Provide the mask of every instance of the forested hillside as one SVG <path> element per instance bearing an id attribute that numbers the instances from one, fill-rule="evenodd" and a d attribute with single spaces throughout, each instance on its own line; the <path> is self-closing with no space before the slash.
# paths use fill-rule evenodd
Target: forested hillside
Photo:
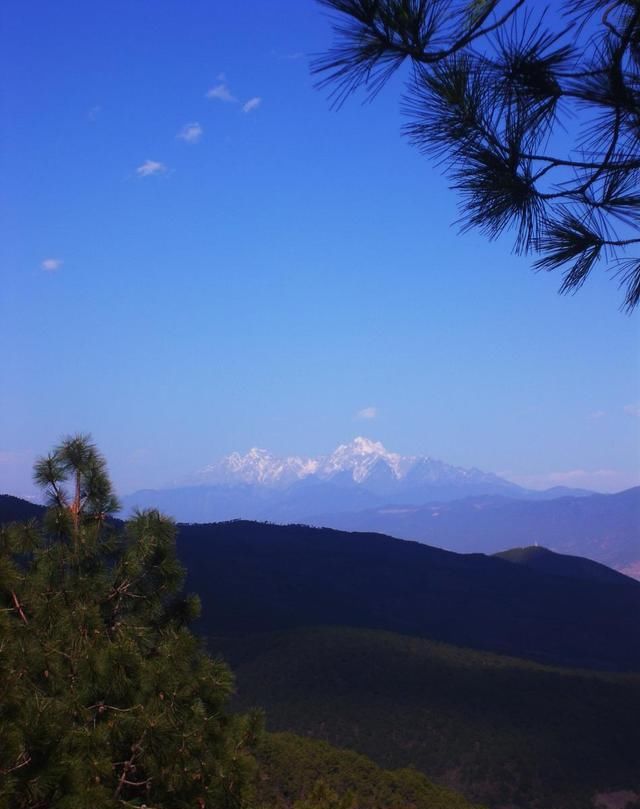
<path id="1" fill-rule="evenodd" d="M 640 675 L 610 675 L 540 666 L 521 660 L 472 651 L 384 632 L 329 627 L 234 640 L 223 647 L 237 675 L 236 707 L 264 706 L 269 729 L 292 731 L 358 751 L 389 768 L 413 766 L 439 782 L 464 792 L 470 799 L 492 806 L 526 809 L 587 809 L 596 793 L 624 790 L 640 791 Z"/>

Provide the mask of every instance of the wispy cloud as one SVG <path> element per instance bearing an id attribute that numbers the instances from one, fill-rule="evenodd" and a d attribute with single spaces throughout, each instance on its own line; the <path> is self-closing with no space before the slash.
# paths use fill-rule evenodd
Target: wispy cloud
<path id="1" fill-rule="evenodd" d="M 96 122 L 100 115 L 102 111 L 102 107 L 99 105 L 95 105 L 89 109 L 87 113 L 87 117 L 90 122 Z"/>
<path id="2" fill-rule="evenodd" d="M 208 90 L 206 94 L 207 98 L 229 103 L 237 103 L 238 99 L 231 93 L 226 82 L 223 81 Z"/>
<path id="3" fill-rule="evenodd" d="M 599 420 L 605 417 L 606 416 L 606 412 L 602 410 L 597 410 L 592 412 L 591 412 L 588 417 L 591 420 L 596 421 L 594 420 Z"/>
<path id="4" fill-rule="evenodd" d="M 631 417 L 640 418 L 640 403 L 635 403 L 624 406 L 624 412 Z"/>
<path id="5" fill-rule="evenodd" d="M 196 122 L 192 122 L 184 125 L 176 137 L 184 141 L 189 144 L 195 144 L 199 142 L 204 132 L 202 126 Z"/>
<path id="6" fill-rule="evenodd" d="M 241 108 L 244 113 L 249 113 L 255 110 L 261 105 L 262 101 L 261 97 L 255 96 L 250 98 L 244 102 L 231 92 L 225 73 L 220 73 L 217 77 L 218 83 L 209 89 L 206 94 L 206 98 L 232 104 L 241 104 Z"/>
<path id="7" fill-rule="evenodd" d="M 62 259 L 56 258 L 45 258 L 41 263 L 41 268 L 46 271 L 50 272 L 54 272 L 58 270 L 64 263 Z"/>
<path id="8" fill-rule="evenodd" d="M 373 406 L 369 406 L 362 409 L 357 412 L 355 417 L 358 419 L 370 420 L 376 418 L 378 414 L 377 408 Z"/>
<path id="9" fill-rule="evenodd" d="M 167 169 L 166 165 L 161 162 L 151 160 L 147 160 L 136 169 L 136 174 L 140 177 L 147 177 L 165 173 Z"/>
<path id="10" fill-rule="evenodd" d="M 249 113 L 255 110 L 261 105 L 262 101 L 261 97 L 252 97 L 244 104 L 242 108 L 244 113 Z"/>

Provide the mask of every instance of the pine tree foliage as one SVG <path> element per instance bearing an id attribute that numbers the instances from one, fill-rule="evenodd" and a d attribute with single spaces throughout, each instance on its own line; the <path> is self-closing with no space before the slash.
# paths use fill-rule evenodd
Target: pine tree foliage
<path id="1" fill-rule="evenodd" d="M 183 571 L 175 556 L 175 525 L 156 511 L 138 512 L 121 531 L 107 517 L 117 505 L 103 458 L 85 435 L 64 440 L 50 455 L 37 461 L 34 479 L 45 488 L 51 505 L 43 527 L 34 522 L 0 528 L 0 806 L 16 809 L 100 809 L 119 806 L 158 809 L 243 807 L 255 767 L 250 751 L 257 728 L 252 717 L 232 717 L 224 711 L 232 689 L 232 679 L 227 666 L 206 656 L 187 625 L 198 612 L 198 599 L 182 597 Z"/>
<path id="2" fill-rule="evenodd" d="M 419 149 L 442 162 L 460 196 L 463 228 L 477 227 L 492 239 L 513 227 L 516 253 L 537 252 L 537 269 L 563 271 L 562 293 L 579 289 L 597 263 L 603 264 L 616 275 L 624 294 L 624 307 L 630 311 L 640 303 L 640 3 L 636 0 L 571 0 L 558 9 L 555 29 L 548 24 L 549 16 L 535 0 L 317 0 L 336 14 L 334 47 L 315 61 L 313 68 L 339 104 L 361 86 L 373 97 L 407 58 L 413 66 L 404 105 L 409 121 L 404 131 Z"/>

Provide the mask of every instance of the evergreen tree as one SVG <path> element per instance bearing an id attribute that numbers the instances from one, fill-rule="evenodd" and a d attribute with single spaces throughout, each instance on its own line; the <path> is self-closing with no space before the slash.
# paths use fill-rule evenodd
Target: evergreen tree
<path id="1" fill-rule="evenodd" d="M 534 251 L 540 255 L 535 267 L 545 270 L 564 269 L 563 292 L 579 289 L 598 261 L 613 269 L 625 294 L 624 305 L 629 311 L 640 303 L 640 9 L 639 0 L 576 0 L 557 5 L 555 22 L 535 0 L 317 0 L 336 14 L 336 43 L 312 68 L 331 86 L 339 103 L 362 85 L 373 96 L 406 59 L 413 65 L 404 106 L 410 120 L 405 132 L 419 149 L 443 163 L 462 199 L 462 228 L 478 227 L 492 239 L 513 226 L 516 252 Z"/>
<path id="2" fill-rule="evenodd" d="M 117 806 L 159 809 L 239 807 L 246 803 L 254 765 L 250 749 L 257 728 L 254 718 L 229 716 L 224 708 L 233 686 L 228 667 L 206 656 L 187 625 L 198 612 L 198 599 L 180 596 L 184 573 L 175 555 L 175 525 L 153 509 L 137 513 L 125 526 L 108 517 L 118 508 L 103 458 L 86 435 L 65 439 L 51 454 L 36 463 L 35 480 L 46 489 L 50 506 L 43 527 L 34 522 L 0 528 L 0 805 L 12 809 L 99 809 Z"/>

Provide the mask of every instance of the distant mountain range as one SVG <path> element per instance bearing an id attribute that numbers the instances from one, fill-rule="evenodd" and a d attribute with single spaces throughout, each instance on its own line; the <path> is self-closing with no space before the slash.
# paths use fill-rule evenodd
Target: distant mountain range
<path id="1" fill-rule="evenodd" d="M 291 457 L 279 458 L 262 449 L 254 448 L 244 455 L 234 453 L 200 471 L 177 486 L 156 490 L 142 490 L 122 498 L 125 512 L 136 507 L 157 507 L 183 522 L 205 522 L 239 518 L 291 522 L 305 521 L 310 515 L 360 510 L 392 504 L 422 505 L 431 501 L 447 501 L 474 496 L 500 495 L 513 498 L 548 499 L 570 494 L 577 496 L 591 493 L 580 490 L 556 488 L 543 492 L 527 490 L 492 473 L 453 466 L 426 456 L 405 456 L 387 451 L 381 443 L 359 436 L 348 444 L 339 445 L 330 455 L 313 458 Z"/>
<path id="2" fill-rule="evenodd" d="M 518 489 L 519 487 L 490 473 L 453 466 L 426 456 L 405 456 L 387 451 L 381 443 L 362 437 L 357 437 L 351 443 L 339 445 L 330 455 L 313 458 L 306 458 L 295 456 L 280 458 L 274 456 L 264 449 L 254 448 L 244 455 L 234 453 L 199 471 L 192 479 L 193 483 L 203 485 L 238 484 L 256 484 L 272 487 L 285 487 L 300 480 L 333 481 L 344 485 L 353 484 L 366 485 L 371 491 L 385 495 L 400 488 L 428 485 L 448 485 L 461 486 L 476 485 Z"/>

